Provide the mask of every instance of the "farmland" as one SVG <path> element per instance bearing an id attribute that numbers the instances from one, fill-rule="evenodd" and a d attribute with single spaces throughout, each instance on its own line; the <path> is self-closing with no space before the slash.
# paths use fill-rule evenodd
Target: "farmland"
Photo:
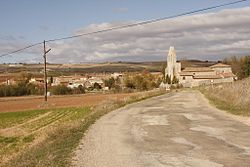
<path id="1" fill-rule="evenodd" d="M 160 70 L 161 65 L 163 62 L 138 63 L 136 63 L 122 62 L 120 62 L 115 63 L 107 63 L 85 64 L 49 64 L 47 65 L 48 71 L 49 74 L 58 75 L 69 75 L 77 73 L 100 73 L 107 72 L 105 73 L 120 72 L 134 72 L 138 71 L 147 70 L 152 72 L 156 72 Z M 31 72 L 38 74 L 43 70 L 43 64 L 18 64 L 13 66 L 11 65 L 5 64 L 7 65 L 0 65 L 0 72 L 11 73 L 16 73 L 24 71 Z"/>
<path id="2" fill-rule="evenodd" d="M 83 137 L 84 133 L 93 122 L 106 113 L 130 103 L 150 97 L 162 94 L 162 91 L 152 91 L 150 92 L 146 92 L 126 94 L 97 94 L 78 96 L 55 97 L 49 99 L 49 103 L 45 105 L 41 97 L 32 98 L 30 97 L 13 98 L 1 99 L 1 106 L 9 104 L 10 107 L 7 109 L 2 107 L 0 114 L 0 166 L 69 166 L 71 157 L 74 149 L 78 146 L 79 141 Z M 37 108 L 37 104 L 44 104 L 43 108 Z"/>
<path id="3" fill-rule="evenodd" d="M 49 97 L 48 103 L 44 103 L 44 100 L 42 96 L 36 96 L 18 97 L 0 98 L 0 112 L 8 112 L 21 111 L 28 110 L 43 109 L 50 108 L 81 107 L 90 107 L 95 105 L 105 100 L 110 99 L 120 99 L 125 98 L 132 95 L 127 93 L 121 94 L 104 94 L 98 93 L 100 94 L 87 94 L 81 95 L 61 96 L 55 96 Z"/>

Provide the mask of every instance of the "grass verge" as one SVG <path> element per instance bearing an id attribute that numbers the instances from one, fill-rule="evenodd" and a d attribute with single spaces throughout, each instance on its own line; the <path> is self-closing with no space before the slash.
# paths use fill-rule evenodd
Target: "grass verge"
<path id="1" fill-rule="evenodd" d="M 17 167 L 26 166 L 40 166 L 38 167 L 58 166 L 62 167 L 71 165 L 71 159 L 74 149 L 77 147 L 85 132 L 89 127 L 93 123 L 102 116 L 111 111 L 127 104 L 139 101 L 151 97 L 163 94 L 161 91 L 152 91 L 148 92 L 138 93 L 137 95 L 121 99 L 110 99 L 92 108 L 71 108 L 65 109 L 43 110 L 43 115 L 24 121 L 21 126 L 17 125 L 20 129 L 24 129 L 26 132 L 19 136 L 12 136 L 8 138 L 0 138 L 0 144 L 4 142 L 3 146 L 7 143 L 14 146 L 5 148 L 11 150 L 2 152 L 2 153 L 11 154 L 4 163 L 0 164 L 0 166 L 13 166 Z M 12 121 L 12 125 L 16 125 L 15 121 Z M 14 152 L 19 152 L 15 156 Z"/>
<path id="2" fill-rule="evenodd" d="M 229 83 L 212 87 L 211 86 L 205 87 L 200 87 L 199 90 L 208 98 L 210 102 L 218 108 L 227 111 L 232 114 L 246 116 L 250 116 L 250 78 L 248 78 L 243 80 L 232 83 Z"/>

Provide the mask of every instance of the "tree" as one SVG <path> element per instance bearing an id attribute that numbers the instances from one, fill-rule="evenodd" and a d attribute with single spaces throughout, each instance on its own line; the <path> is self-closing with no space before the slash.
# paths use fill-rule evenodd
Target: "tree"
<path id="1" fill-rule="evenodd" d="M 125 87 L 132 89 L 135 89 L 135 86 L 133 80 L 132 82 L 132 77 L 131 77 L 128 75 L 126 75 L 124 81 Z"/>
<path id="2" fill-rule="evenodd" d="M 19 82 L 17 83 L 25 84 L 29 83 L 30 78 L 31 80 L 32 74 L 25 72 L 21 72 L 19 76 Z"/>
<path id="3" fill-rule="evenodd" d="M 79 87 L 73 89 L 73 94 L 84 94 L 85 92 L 85 88 L 81 85 L 77 86 Z"/>
<path id="4" fill-rule="evenodd" d="M 49 82 L 49 84 L 52 84 L 53 82 L 53 77 L 51 75 Z"/>
<path id="5" fill-rule="evenodd" d="M 161 72 L 163 76 L 162 75 L 162 79 L 163 83 L 166 83 L 166 72 L 167 64 L 165 61 L 163 64 L 162 62 Z"/>
<path id="6" fill-rule="evenodd" d="M 250 76 L 250 56 L 247 56 L 243 58 L 243 62 L 241 67 L 242 73 L 242 77 L 244 78 Z"/>
<path id="7" fill-rule="evenodd" d="M 249 72 L 250 70 L 249 71 L 250 63 L 250 56 L 240 57 L 233 56 L 229 58 L 225 58 L 223 62 L 223 63 L 231 65 L 232 69 L 232 72 L 237 75 L 239 79 L 242 79 L 246 77 L 250 76 Z"/>
<path id="8" fill-rule="evenodd" d="M 107 87 L 109 87 L 109 89 L 116 87 L 115 86 L 116 81 L 115 80 L 112 76 L 111 78 L 110 78 L 106 80 L 104 80 L 104 85 Z"/>
<path id="9" fill-rule="evenodd" d="M 60 85 L 52 87 L 51 91 L 52 93 L 53 94 L 58 95 L 62 95 L 71 94 L 72 92 L 73 91 L 69 88 L 63 85 Z"/>
<path id="10" fill-rule="evenodd" d="M 165 61 L 163 64 L 162 62 L 161 69 L 161 74 L 162 72 L 164 79 L 166 74 L 165 72 L 167 65 L 167 63 Z"/>
<path id="11" fill-rule="evenodd" d="M 178 84 L 179 82 L 179 81 L 176 76 L 174 76 L 172 82 L 172 84 Z"/>
<path id="12" fill-rule="evenodd" d="M 167 74 L 166 78 L 165 79 L 165 83 L 170 84 L 171 84 L 171 79 L 169 75 Z"/>
<path id="13" fill-rule="evenodd" d="M 95 88 L 93 89 L 100 90 L 101 88 L 101 86 L 96 82 L 95 82 L 93 87 Z"/>

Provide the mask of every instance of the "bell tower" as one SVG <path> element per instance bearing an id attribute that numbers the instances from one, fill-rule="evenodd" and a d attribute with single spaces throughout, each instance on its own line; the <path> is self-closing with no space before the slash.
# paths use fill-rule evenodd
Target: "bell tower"
<path id="1" fill-rule="evenodd" d="M 169 50 L 169 52 L 167 57 L 167 61 L 166 76 L 167 74 L 169 78 L 170 76 L 171 81 L 172 81 L 175 74 L 176 58 L 176 54 L 175 49 L 172 45 Z"/>

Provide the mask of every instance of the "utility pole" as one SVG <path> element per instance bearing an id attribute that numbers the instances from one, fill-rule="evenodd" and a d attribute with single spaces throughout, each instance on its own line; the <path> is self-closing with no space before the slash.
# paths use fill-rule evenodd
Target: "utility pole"
<path id="1" fill-rule="evenodd" d="M 44 99 L 46 103 L 47 101 L 47 73 L 46 68 L 47 64 L 46 55 L 51 49 L 50 49 L 46 51 L 46 42 L 45 39 L 43 43 L 44 45 L 44 56 L 43 54 L 44 60 Z"/>

